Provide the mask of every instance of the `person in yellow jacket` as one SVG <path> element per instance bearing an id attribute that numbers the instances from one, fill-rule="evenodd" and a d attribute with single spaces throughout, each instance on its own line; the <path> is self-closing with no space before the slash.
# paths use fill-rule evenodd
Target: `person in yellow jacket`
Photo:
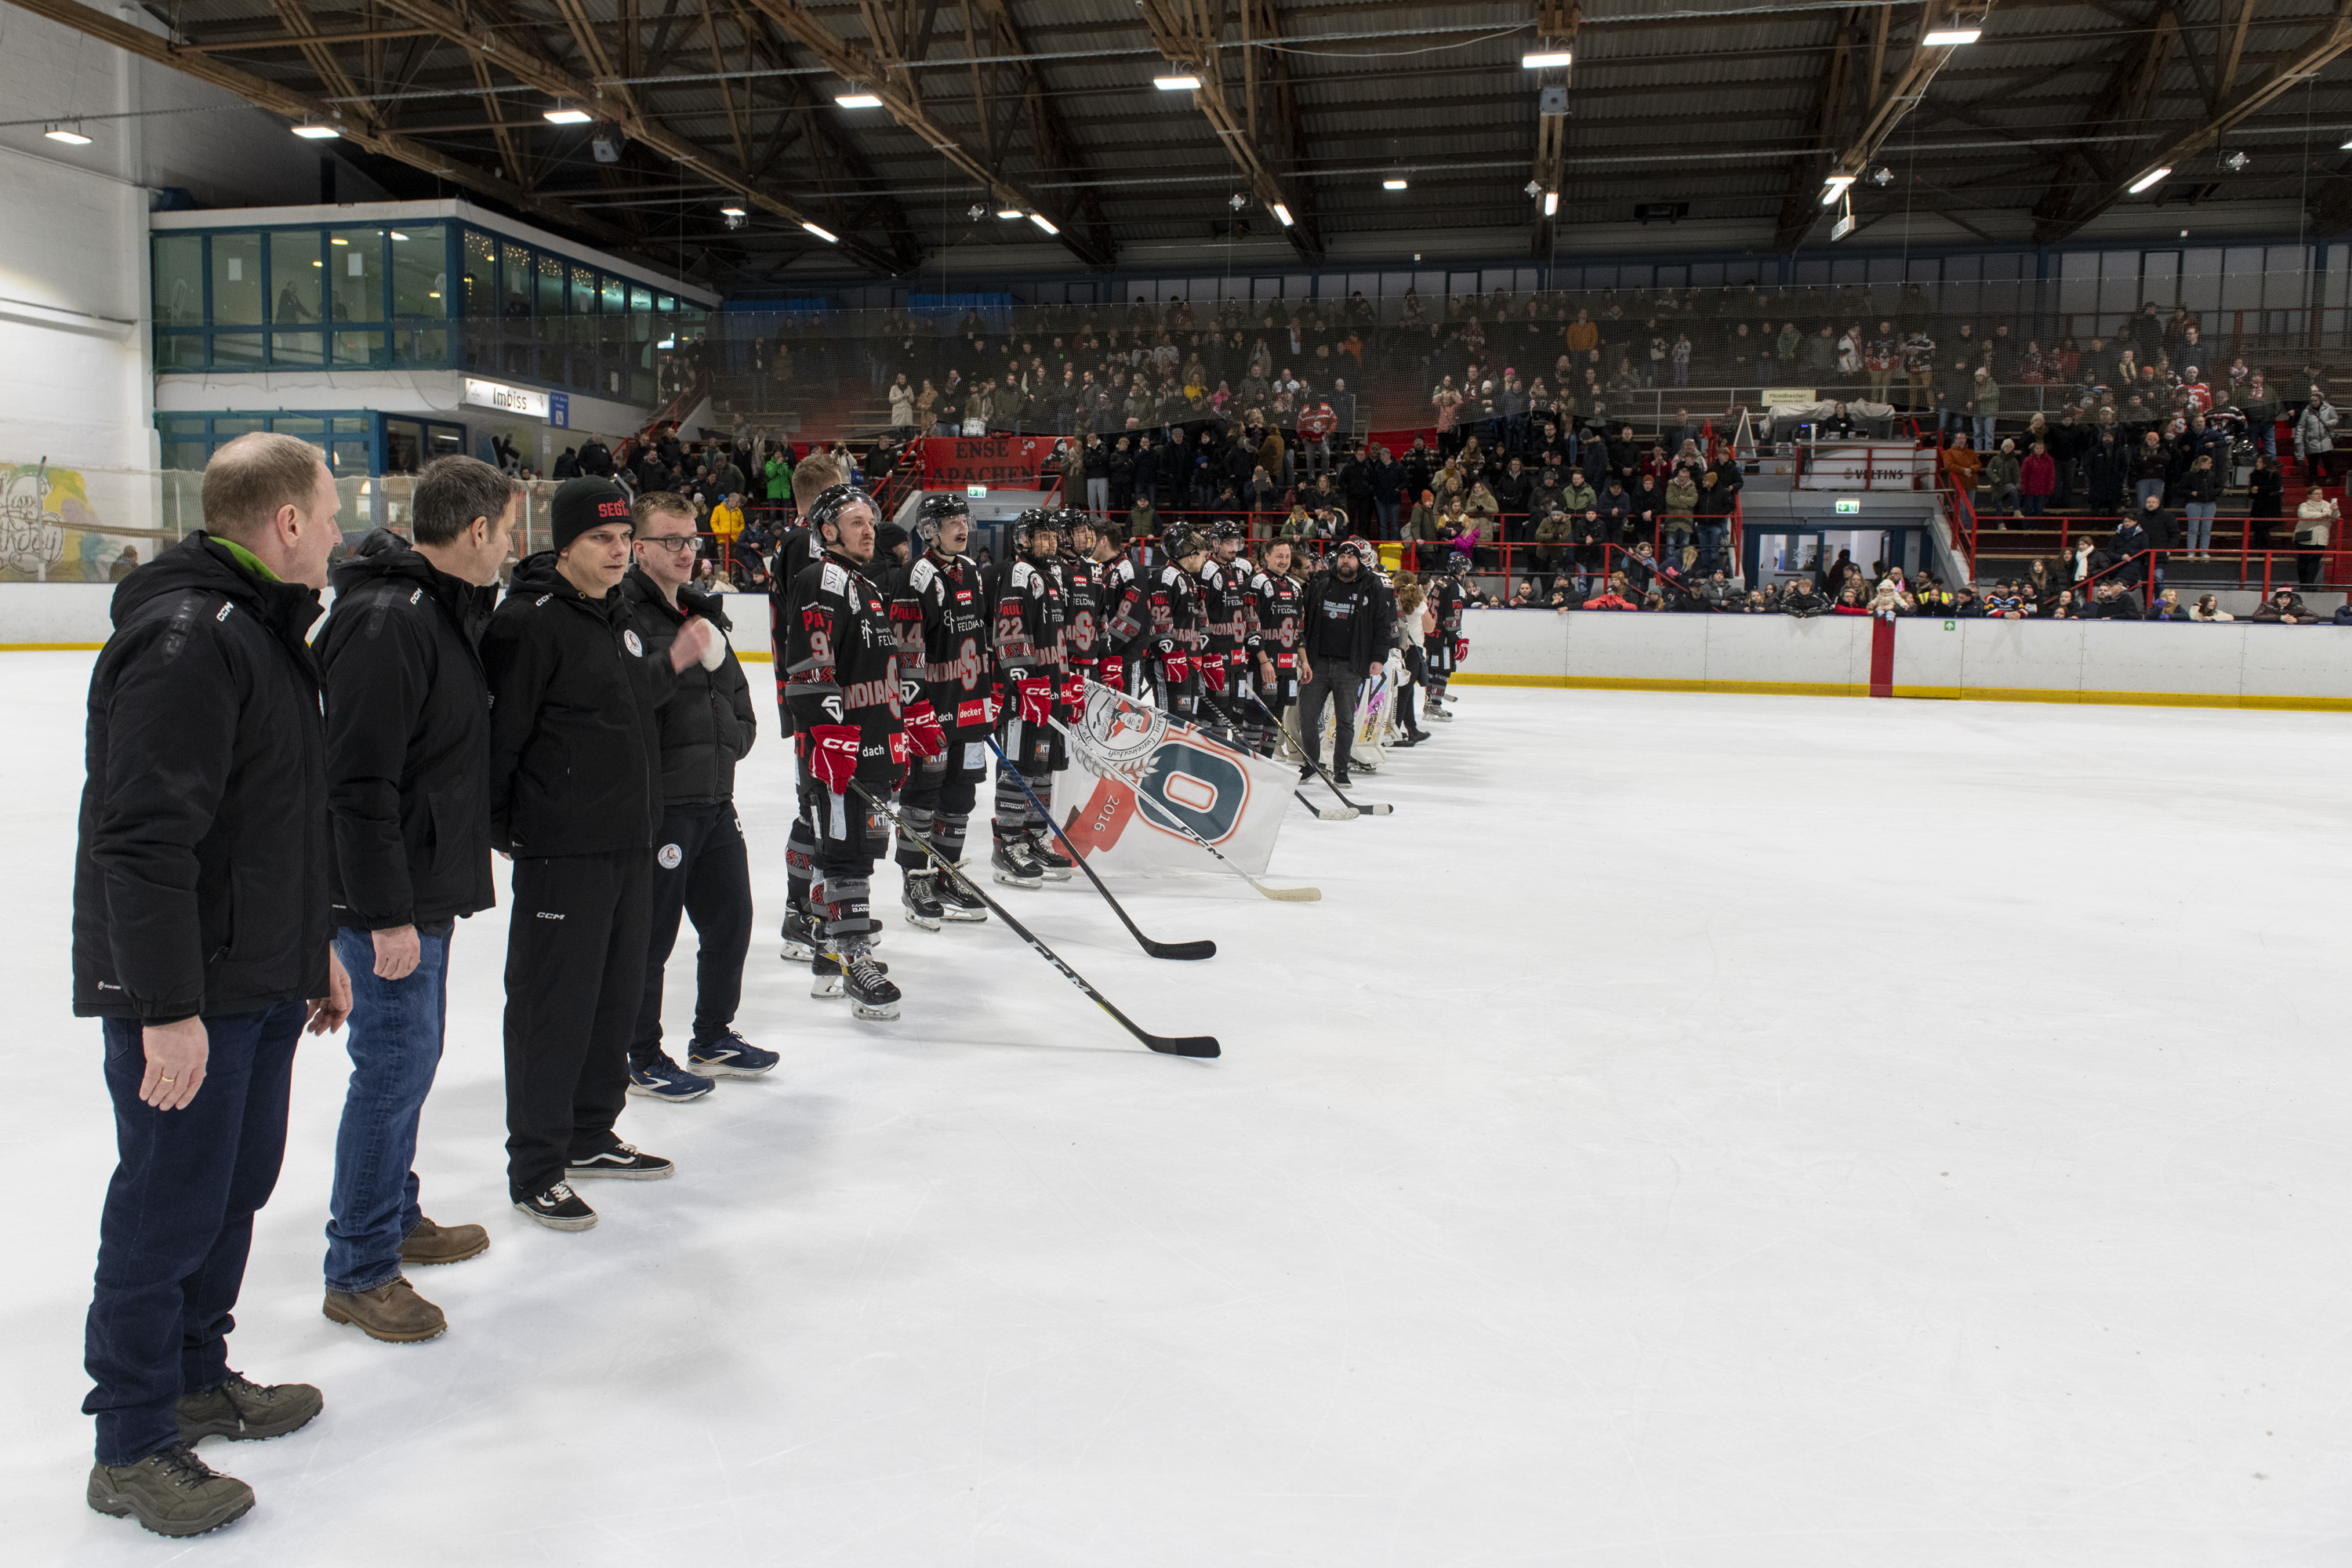
<path id="1" fill-rule="evenodd" d="M 709 513 L 709 529 L 719 542 L 722 571 L 731 571 L 736 545 L 746 526 L 746 519 L 740 492 L 730 492 Z"/>

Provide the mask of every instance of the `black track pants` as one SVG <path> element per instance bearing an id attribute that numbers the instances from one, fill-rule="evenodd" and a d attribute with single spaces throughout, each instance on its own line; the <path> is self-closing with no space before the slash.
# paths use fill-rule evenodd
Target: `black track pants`
<path id="1" fill-rule="evenodd" d="M 746 845 L 731 801 L 713 805 L 672 806 L 666 812 L 654 858 L 647 958 L 641 1002 L 629 1054 L 632 1066 L 649 1066 L 663 1055 L 661 1016 L 666 966 L 677 939 L 681 914 L 691 921 L 698 937 L 697 992 L 693 1039 L 703 1044 L 724 1036 L 739 1007 L 753 917 Z"/>

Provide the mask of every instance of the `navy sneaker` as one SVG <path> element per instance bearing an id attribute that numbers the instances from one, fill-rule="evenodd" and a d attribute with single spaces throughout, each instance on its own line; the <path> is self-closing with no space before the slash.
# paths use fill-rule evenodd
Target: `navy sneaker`
<path id="1" fill-rule="evenodd" d="M 688 1065 L 707 1079 L 720 1077 L 753 1078 L 766 1074 L 780 1063 L 780 1054 L 751 1046 L 731 1028 L 715 1040 L 695 1042 L 689 1049 Z"/>
<path id="2" fill-rule="evenodd" d="M 627 1092 L 670 1102 L 690 1101 L 710 1093 L 715 1087 L 714 1079 L 681 1068 L 664 1053 L 652 1065 L 641 1067 L 632 1064 Z"/>
<path id="3" fill-rule="evenodd" d="M 668 1160 L 638 1151 L 635 1146 L 625 1142 L 586 1158 L 573 1158 L 567 1160 L 566 1175 L 570 1181 L 596 1176 L 630 1180 L 663 1180 L 674 1174 L 674 1163 Z"/>

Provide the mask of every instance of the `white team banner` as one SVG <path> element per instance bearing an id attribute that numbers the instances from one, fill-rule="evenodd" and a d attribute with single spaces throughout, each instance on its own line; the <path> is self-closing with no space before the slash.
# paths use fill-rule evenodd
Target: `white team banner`
<path id="1" fill-rule="evenodd" d="M 1253 876 L 1265 872 L 1291 795 L 1292 772 L 1279 763 L 1234 749 L 1189 723 L 1088 679 L 1084 713 L 1067 731 L 1070 753 L 1079 766 L 1065 777 L 1074 795 L 1064 823 L 1072 845 L 1099 870 L 1137 872 L 1214 870 L 1214 863 L 1175 825 L 1180 822 Z"/>
<path id="2" fill-rule="evenodd" d="M 1937 451 L 1907 444 L 1879 444 L 1821 445 L 1811 447 L 1797 488 L 1803 489 L 1907 489 L 1933 488 Z"/>

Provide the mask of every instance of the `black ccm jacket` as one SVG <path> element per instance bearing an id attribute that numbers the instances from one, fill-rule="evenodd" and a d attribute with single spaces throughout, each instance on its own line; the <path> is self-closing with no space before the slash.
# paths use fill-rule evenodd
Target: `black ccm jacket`
<path id="1" fill-rule="evenodd" d="M 328 802 L 332 817 L 332 910 L 337 924 L 370 931 L 437 923 L 490 908 L 495 903 L 487 787 L 489 766 L 489 693 L 477 649 L 495 602 L 496 587 L 478 587 L 443 573 L 399 536 L 381 529 L 369 534 L 333 573 L 337 601 L 317 645 L 326 681 Z"/>
<path id="2" fill-rule="evenodd" d="M 666 805 L 702 805 L 731 801 L 736 763 L 753 745 L 758 729 L 747 679 L 730 644 L 719 668 L 708 671 L 697 661 L 674 676 L 672 694 L 659 710 L 662 790 Z M 686 585 L 678 591 L 679 609 L 672 609 L 653 580 L 633 566 L 617 592 L 625 596 L 648 658 L 667 669 L 669 648 L 688 616 L 699 615 L 723 632 L 733 629 L 717 597 Z"/>
<path id="3" fill-rule="evenodd" d="M 112 596 L 114 632 L 96 662 L 88 699 L 86 767 L 74 884 L 74 1013 L 164 1023 L 198 1016 L 225 1016 L 328 994 L 328 818 L 320 675 L 305 636 L 320 611 L 315 590 L 257 577 L 220 542 L 198 531 L 128 575 Z"/>
<path id="4" fill-rule="evenodd" d="M 492 696 L 488 800 L 493 845 L 517 856 L 547 857 L 605 853 L 652 847 L 663 812 L 658 709 L 674 686 L 667 658 L 654 656 L 635 626 L 625 591 L 617 587 L 600 600 L 588 598 L 557 572 L 554 552 L 541 552 L 520 562 L 480 647 Z"/>

